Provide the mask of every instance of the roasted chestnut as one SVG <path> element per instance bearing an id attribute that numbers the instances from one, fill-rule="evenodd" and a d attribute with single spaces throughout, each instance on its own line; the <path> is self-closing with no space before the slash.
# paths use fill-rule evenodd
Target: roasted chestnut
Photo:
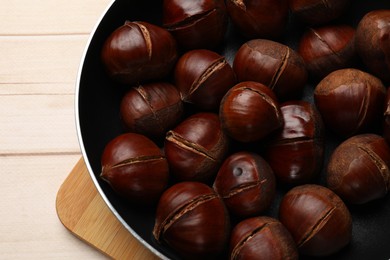
<path id="1" fill-rule="evenodd" d="M 281 130 L 272 136 L 265 149 L 265 158 L 273 170 L 278 180 L 282 183 L 292 185 L 307 183 L 313 180 L 321 172 L 324 158 L 324 129 L 321 117 L 315 106 L 308 102 L 304 101 L 289 101 L 281 104 L 280 108 L 284 119 L 284 124 Z"/>
<path id="2" fill-rule="evenodd" d="M 225 5 L 224 0 L 200 0 L 196 1 L 190 0 L 164 0 L 163 5 L 163 27 L 173 34 L 180 48 L 185 50 L 196 49 L 211 49 L 217 47 L 223 41 L 227 28 L 228 17 Z"/>
<path id="3" fill-rule="evenodd" d="M 325 256 L 330 255 L 338 251 L 344 247 L 350 242 L 352 234 L 352 221 L 350 213 L 343 201 L 331 190 L 323 186 L 312 184 L 307 184 L 295 187 L 288 191 L 282 199 L 279 210 L 279 219 L 289 231 L 292 235 L 298 247 L 299 252 L 305 255 L 314 256 Z"/>
<path id="4" fill-rule="evenodd" d="M 375 10 L 368 13 L 362 18 L 357 27 L 356 34 L 356 47 L 357 51 L 364 63 L 368 68 L 370 72 L 388 83 L 390 82 L 390 8 L 385 10 Z"/>
<path id="5" fill-rule="evenodd" d="M 168 161 L 171 172 L 179 181 L 195 181 L 208 182 L 214 179 L 220 166 L 225 158 L 228 147 L 228 138 L 222 130 L 220 121 L 217 114 L 211 113 L 197 113 L 187 118 L 178 125 L 172 130 L 168 131 L 165 140 L 165 154 Z"/>
<path id="6" fill-rule="evenodd" d="M 235 75 L 233 69 L 224 57 L 215 52 L 204 49 L 196 49 L 188 52 L 181 56 L 175 67 L 174 74 L 175 85 L 180 91 L 181 97 L 184 102 L 192 103 L 201 109 L 206 110 L 218 110 L 221 99 L 230 88 L 236 84 Z"/>
<path id="7" fill-rule="evenodd" d="M 153 234 L 156 240 L 161 243 L 166 244 L 174 249 L 186 259 L 207 259 L 214 258 L 221 254 L 227 247 L 230 231 L 230 221 L 229 216 L 221 198 L 216 194 L 214 190 L 205 184 L 197 182 L 181 182 L 172 186 L 163 193 L 158 203 Z"/>
<path id="8" fill-rule="evenodd" d="M 102 60 L 108 73 L 113 79 L 125 84 L 134 84 L 154 80 L 161 79 L 167 76 L 172 69 L 178 57 L 176 41 L 169 32 L 162 28 L 146 22 L 131 22 L 127 21 L 124 25 L 116 29 L 106 40 L 102 49 Z"/>
<path id="9" fill-rule="evenodd" d="M 160 137 L 166 134 L 168 130 L 174 127 L 183 114 L 183 106 L 179 92 L 176 87 L 171 84 L 163 82 L 151 83 L 132 88 L 123 96 L 120 106 L 120 112 L 122 120 L 129 131 L 143 134 L 149 137 Z"/>
<path id="10" fill-rule="evenodd" d="M 105 146 L 101 160 L 101 164 L 102 168 L 100 177 L 110 185 L 117 194 L 125 198 L 132 203 L 140 205 L 151 204 L 156 203 L 163 192 L 167 187 L 169 176 L 169 171 L 168 164 L 159 147 L 148 138 L 142 135 L 134 133 L 126 133 L 116 137 Z"/>
<path id="11" fill-rule="evenodd" d="M 315 25 L 324 24 L 334 20 L 340 17 L 345 11 L 349 5 L 351 1 L 349 0 L 289 0 L 289 5 L 293 15 L 298 17 L 299 19 L 308 24 Z"/>
<path id="12" fill-rule="evenodd" d="M 239 1 L 235 0 L 227 0 L 226 4 L 229 15 L 233 23 L 244 36 L 248 38 L 268 38 L 273 39 L 281 37 L 285 31 L 287 24 L 289 8 L 287 0 L 243 0 Z"/>
<path id="13" fill-rule="evenodd" d="M 326 126 L 335 133 L 343 137 L 348 137 L 354 134 L 366 131 L 370 128 L 376 128 L 380 125 L 382 118 L 384 105 L 386 94 L 386 89 L 380 80 L 372 75 L 357 69 L 340 69 L 331 73 L 322 80 L 316 87 L 314 93 L 315 103 L 323 119 Z"/>
<path id="14" fill-rule="evenodd" d="M 231 137 L 241 142 L 245 142 L 258 141 L 283 125 L 283 119 L 277 99 L 271 89 L 261 83 L 250 81 L 246 81 L 237 84 L 226 93 L 221 102 L 219 114 L 223 129 Z"/>
<path id="15" fill-rule="evenodd" d="M 304 62 L 302 58 L 296 51 L 285 45 L 277 42 L 264 39 L 255 39 L 247 42 L 242 45 L 237 52 L 233 64 L 233 68 L 239 81 L 255 81 L 265 85 L 272 89 L 280 101 L 295 99 L 300 97 L 308 77 Z"/>
<path id="16" fill-rule="evenodd" d="M 230 213 L 240 217 L 254 216 L 259 214 L 269 207 L 273 200 L 275 195 L 275 178 L 271 168 L 265 160 L 258 154 L 246 152 L 238 152 L 229 156 L 224 162 L 219 170 L 214 182 L 213 187 L 214 189 L 222 198 Z"/>
<path id="17" fill-rule="evenodd" d="M 294 260 L 299 258 L 297 247 L 291 235 L 281 222 L 271 217 L 262 216 L 260 217 L 255 217 L 246 219 L 237 224 L 232 231 L 230 242 L 230 260 L 245 259 L 253 259 L 260 260 L 262 259 L 283 260 L 287 259 Z"/>
<path id="18" fill-rule="evenodd" d="M 383 137 L 373 134 L 364 134 L 351 137 L 339 145 L 335 150 L 330 158 L 327 168 L 327 186 L 340 196 L 344 200 L 354 204 L 362 204 L 385 196 L 390 188 L 390 148 Z"/>
<path id="19" fill-rule="evenodd" d="M 314 79 L 321 79 L 331 72 L 339 69 L 351 67 L 355 64 L 357 55 L 355 49 L 355 30 L 353 27 L 346 25 L 328 25 L 320 27 L 307 29 L 300 41 L 298 52 L 304 60 L 310 76 Z"/>

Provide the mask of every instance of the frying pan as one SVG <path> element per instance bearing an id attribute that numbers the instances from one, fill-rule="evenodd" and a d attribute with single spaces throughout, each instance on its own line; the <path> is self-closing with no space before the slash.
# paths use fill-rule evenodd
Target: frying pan
<path id="1" fill-rule="evenodd" d="M 131 205 L 116 195 L 108 185 L 99 178 L 100 170 L 100 159 L 105 145 L 115 137 L 124 132 L 119 115 L 119 103 L 126 89 L 111 80 L 106 74 L 100 58 L 101 49 L 105 40 L 113 31 L 127 20 L 134 21 L 145 21 L 156 24 L 161 26 L 161 18 L 162 0 L 142 0 L 137 1 L 123 0 L 116 0 L 111 3 L 95 27 L 91 35 L 83 56 L 77 81 L 75 106 L 77 129 L 81 150 L 92 179 L 103 199 L 113 213 L 128 231 L 132 233 L 136 238 L 160 258 L 165 259 L 180 259 L 174 251 L 165 246 L 159 244 L 153 239 L 152 232 L 154 221 L 154 208 L 145 208 Z M 353 220 L 353 237 L 351 243 L 341 251 L 329 257 L 329 259 L 390 259 L 390 200 L 389 195 L 384 198 L 361 206 L 349 206 Z M 378 9 L 390 9 L 390 0 L 369 1 L 365 0 L 354 0 L 352 6 L 340 21 L 355 27 L 364 14 L 371 10 Z M 227 35 L 229 40 L 221 47 L 217 51 L 225 56 L 228 62 L 232 63 L 236 51 L 246 40 L 230 25 Z M 297 21 L 290 19 L 286 36 L 281 41 L 295 49 L 305 27 Z M 325 154 L 325 166 L 332 151 L 342 141 L 327 132 Z M 278 204 L 286 191 L 278 189 L 274 205 L 264 214 L 277 218 Z M 308 84 L 305 88 L 303 99 L 313 103 L 313 85 Z M 317 182 L 324 184 L 323 173 Z"/>

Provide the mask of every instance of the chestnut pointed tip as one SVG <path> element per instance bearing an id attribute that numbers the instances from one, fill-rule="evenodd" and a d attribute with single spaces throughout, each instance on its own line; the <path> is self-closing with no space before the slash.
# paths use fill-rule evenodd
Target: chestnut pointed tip
<path id="1" fill-rule="evenodd" d="M 162 242 L 161 234 L 162 228 L 156 224 L 155 225 L 152 232 L 153 236 L 153 237 L 157 242 L 161 244 Z"/>
<path id="2" fill-rule="evenodd" d="M 101 179 L 106 182 L 109 183 L 108 175 L 107 172 L 104 167 L 103 167 L 99 175 L 100 179 Z"/>

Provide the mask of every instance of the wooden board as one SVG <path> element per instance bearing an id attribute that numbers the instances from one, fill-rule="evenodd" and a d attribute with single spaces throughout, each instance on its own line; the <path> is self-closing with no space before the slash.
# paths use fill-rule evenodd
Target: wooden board
<path id="1" fill-rule="evenodd" d="M 61 186 L 57 194 L 56 204 L 57 214 L 63 225 L 76 236 L 94 247 L 110 257 L 117 259 L 159 259 L 130 234 L 112 213 L 105 203 L 94 185 L 82 157 L 75 166 L 67 178 Z"/>

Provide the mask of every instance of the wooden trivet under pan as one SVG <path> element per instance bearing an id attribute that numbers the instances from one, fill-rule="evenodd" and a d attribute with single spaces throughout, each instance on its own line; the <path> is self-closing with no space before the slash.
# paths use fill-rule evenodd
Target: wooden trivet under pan
<path id="1" fill-rule="evenodd" d="M 135 238 L 126 229 L 113 214 L 103 200 L 96 188 L 89 173 L 82 157 L 72 170 L 69 175 L 61 186 L 57 194 L 56 205 L 57 215 L 64 226 L 74 235 L 113 259 L 159 259 L 152 253 Z"/>

